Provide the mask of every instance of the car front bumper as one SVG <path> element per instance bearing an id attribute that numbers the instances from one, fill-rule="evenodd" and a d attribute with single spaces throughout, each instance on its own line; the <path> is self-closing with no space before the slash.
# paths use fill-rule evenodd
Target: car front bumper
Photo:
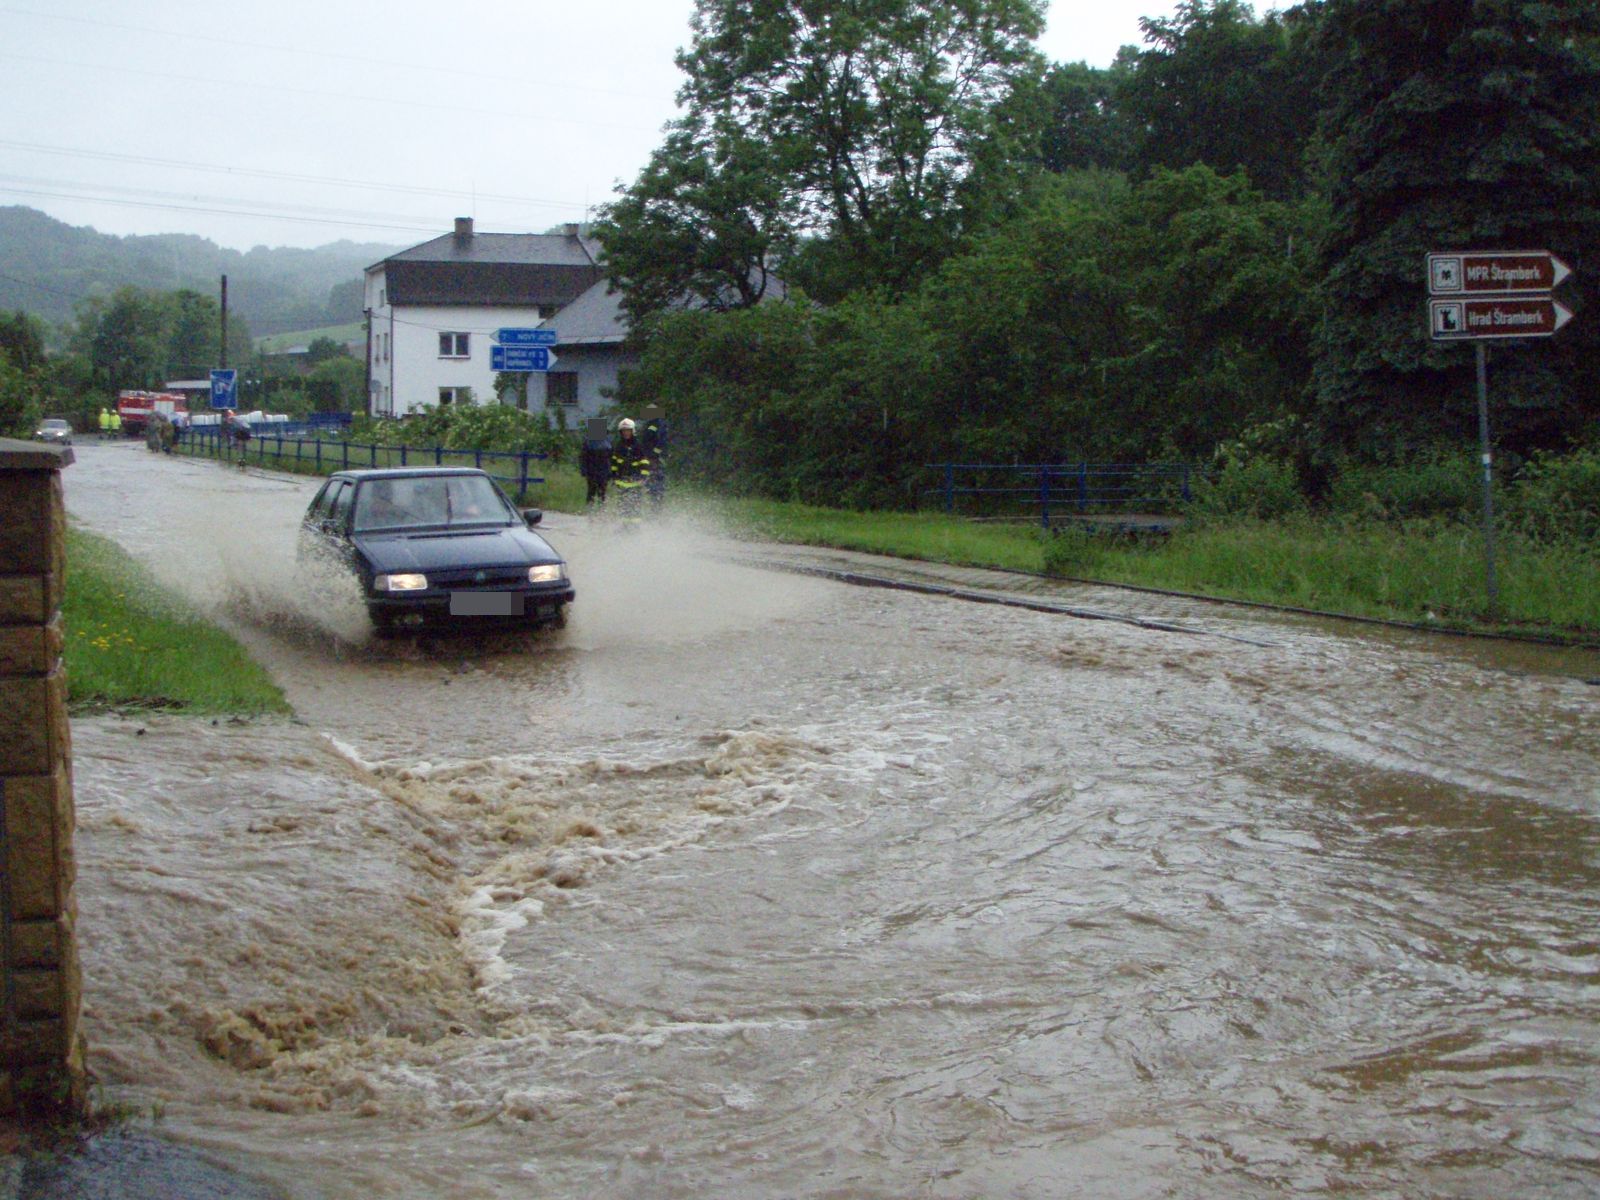
<path id="1" fill-rule="evenodd" d="M 560 620 L 562 608 L 575 600 L 575 588 L 565 583 L 515 589 L 431 589 L 419 593 L 370 594 L 367 601 L 369 614 L 380 628 L 414 628 L 471 627 L 499 624 L 524 625 L 530 623 L 541 624 Z"/>

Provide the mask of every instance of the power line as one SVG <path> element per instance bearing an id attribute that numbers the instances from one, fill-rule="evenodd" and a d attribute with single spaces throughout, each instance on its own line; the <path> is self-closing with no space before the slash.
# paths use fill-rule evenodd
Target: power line
<path id="1" fill-rule="evenodd" d="M 288 172 L 277 172 L 260 169 L 85 149 L 0 139 L 0 146 L 30 152 L 71 157 L 78 157 L 257 178 L 330 185 L 358 189 L 494 201 L 569 209 L 580 209 L 585 206 L 570 202 L 456 189 L 425 187 L 386 182 L 366 181 Z"/>
<path id="2" fill-rule="evenodd" d="M 0 273 L 0 278 L 34 290 L 49 293 L 75 302 L 84 298 L 84 293 L 75 294 L 67 293 L 51 287 L 4 273 Z"/>
<path id="3" fill-rule="evenodd" d="M 261 201 L 243 201 L 228 197 L 194 195 L 106 184 L 0 175 L 0 190 L 6 190 L 9 185 L 21 185 L 39 188 L 58 188 L 87 189 L 84 199 L 100 199 L 98 192 L 166 201 L 189 201 L 232 206 L 257 204 Z M 447 222 L 405 214 L 379 213 L 306 205 L 286 204 L 279 202 L 272 206 L 282 214 L 318 215 L 347 222 L 358 223 L 371 218 L 408 223 L 408 227 L 420 228 L 429 223 L 434 227 Z"/>
<path id="4" fill-rule="evenodd" d="M 15 195 L 86 201 L 95 203 L 212 215 L 254 217 L 293 222 L 376 229 L 394 229 L 409 232 L 423 232 L 438 233 L 438 224 L 425 226 L 399 225 L 371 221 L 334 219 L 291 215 L 278 212 L 212 208 L 203 206 L 120 199 L 77 193 L 60 192 L 0 186 L 0 193 Z"/>
<path id="5" fill-rule="evenodd" d="M 480 81 L 490 78 L 525 85 L 525 78 L 485 73 L 479 69 L 457 68 L 431 63 L 421 64 L 322 50 L 302 45 L 277 45 L 182 31 L 177 31 L 0 5 L 0 11 L 17 15 L 154 35 L 166 39 L 176 38 L 288 54 L 298 59 L 309 56 L 376 66 L 395 67 L 431 75 L 454 74 Z M 645 94 L 557 80 L 553 85 L 564 91 L 583 91 L 634 99 L 655 99 Z"/>
<path id="6" fill-rule="evenodd" d="M 488 109 L 410 99 L 400 96 L 369 96 L 320 89 L 298 88 L 277 84 L 256 82 L 250 85 L 253 91 L 273 91 L 296 95 L 355 102 L 375 106 L 395 106 L 467 113 L 480 116 L 490 116 L 499 120 L 542 121 L 597 130 L 611 129 L 636 133 L 644 131 L 642 127 L 608 122 L 584 121 L 542 113 L 508 112 L 502 109 Z M 171 82 L 168 77 L 146 69 L 113 65 L 78 62 L 0 51 L 1 58 L 95 73 L 113 73 L 138 76 L 165 84 Z M 199 76 L 185 73 L 185 84 L 209 84 L 224 90 L 237 89 L 239 80 Z"/>

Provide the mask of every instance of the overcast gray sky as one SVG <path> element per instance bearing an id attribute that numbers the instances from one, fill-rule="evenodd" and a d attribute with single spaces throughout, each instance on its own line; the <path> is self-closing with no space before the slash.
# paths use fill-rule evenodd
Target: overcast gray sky
<path id="1" fill-rule="evenodd" d="M 402 0 L 370 4 L 325 0 L 0 0 L 0 205 L 26 205 L 66 222 L 116 234 L 192 232 L 234 248 L 319 245 L 342 238 L 405 245 L 445 232 L 456 215 L 473 215 L 483 231 L 536 231 L 583 216 L 639 172 L 675 110 L 675 49 L 687 43 L 692 0 L 460 0 L 445 6 Z M 1170 16 L 1172 0 L 1054 0 L 1040 49 L 1052 60 L 1108 65 L 1121 45 L 1140 43 L 1139 16 Z"/>

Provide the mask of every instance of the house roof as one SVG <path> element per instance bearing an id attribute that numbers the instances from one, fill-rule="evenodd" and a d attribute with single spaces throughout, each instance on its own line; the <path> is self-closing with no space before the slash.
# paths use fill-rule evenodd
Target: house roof
<path id="1" fill-rule="evenodd" d="M 506 234 L 470 232 L 444 235 L 396 254 L 368 270 L 384 269 L 388 302 L 401 305 L 566 306 L 603 277 L 595 244 L 575 234 Z"/>
<path id="2" fill-rule="evenodd" d="M 554 316 L 543 321 L 540 327 L 555 330 L 558 335 L 558 346 L 612 344 L 623 342 L 628 334 L 628 327 L 621 306 L 621 294 L 611 290 L 609 281 L 602 279 L 590 287 Z"/>
<path id="3" fill-rule="evenodd" d="M 537 305 L 557 306 L 568 304 L 603 277 L 599 266 L 556 266 L 532 263 L 453 262 L 389 262 L 385 273 L 388 301 L 394 305 L 444 305 L 522 307 Z"/>
<path id="4" fill-rule="evenodd" d="M 512 264 L 586 267 L 595 266 L 598 253 L 592 242 L 574 234 L 512 234 L 475 232 L 465 236 L 447 234 L 403 251 L 383 261 L 390 264 L 401 262 Z"/>
<path id="5" fill-rule="evenodd" d="M 615 344 L 623 342 L 627 338 L 630 326 L 622 307 L 622 294 L 612 288 L 609 279 L 602 278 L 563 308 L 554 316 L 543 321 L 540 327 L 557 331 L 558 345 Z M 762 303 L 787 299 L 787 287 L 781 279 L 771 275 L 767 282 L 767 291 Z M 703 302 L 687 296 L 679 300 L 679 307 L 689 309 L 704 307 Z"/>

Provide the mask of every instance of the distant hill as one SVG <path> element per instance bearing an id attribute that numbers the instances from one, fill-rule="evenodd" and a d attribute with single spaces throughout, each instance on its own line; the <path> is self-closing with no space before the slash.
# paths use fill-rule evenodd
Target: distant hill
<path id="1" fill-rule="evenodd" d="M 230 311 L 238 314 L 256 336 L 350 322 L 361 318 L 364 268 L 398 251 L 402 246 L 341 241 L 313 249 L 257 247 L 243 254 L 194 235 L 115 236 L 68 225 L 30 207 L 0 207 L 0 312 L 23 309 L 55 325 L 70 318 L 77 300 L 127 284 L 158 290 L 191 289 L 216 296 L 221 275 L 228 275 Z"/>

